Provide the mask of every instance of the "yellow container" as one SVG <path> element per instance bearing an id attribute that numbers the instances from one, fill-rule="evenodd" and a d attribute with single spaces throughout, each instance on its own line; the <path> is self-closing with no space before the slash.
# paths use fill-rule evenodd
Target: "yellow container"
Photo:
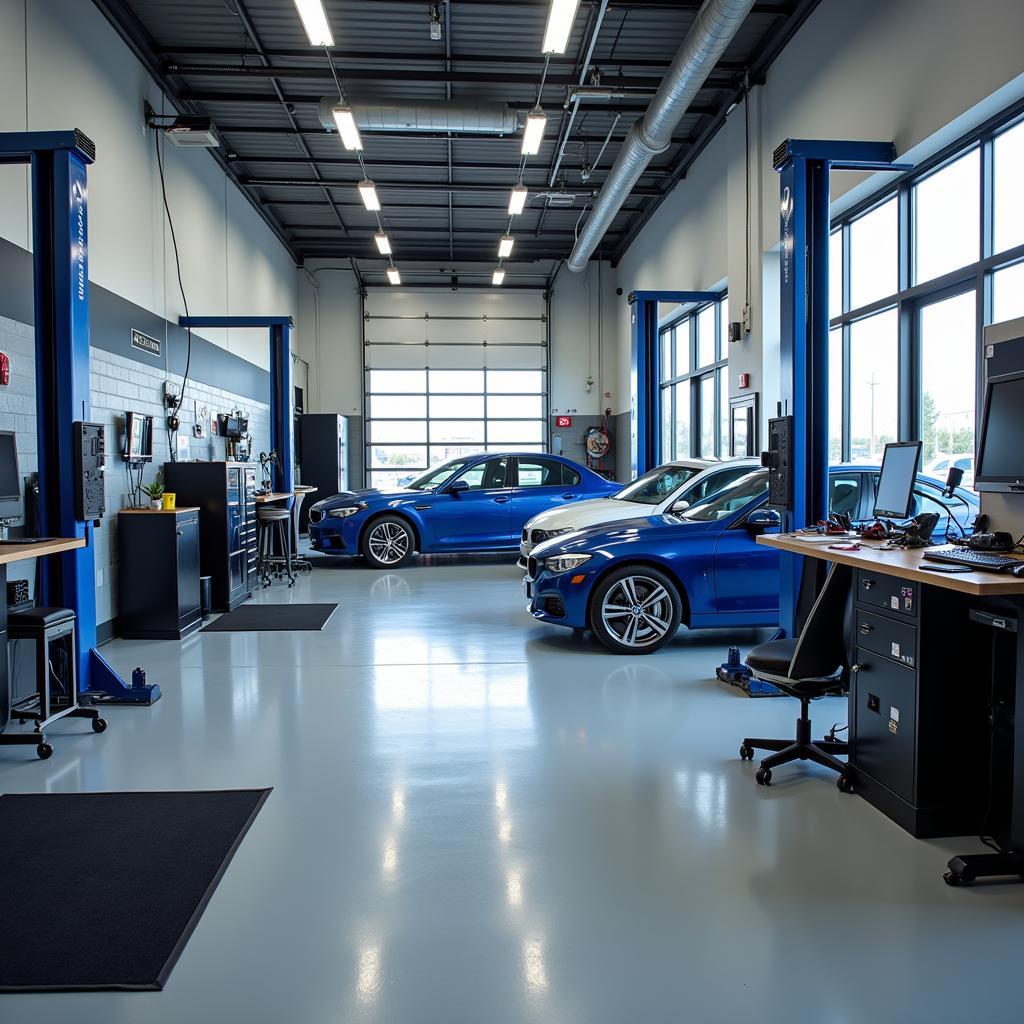
<path id="1" fill-rule="evenodd" d="M 165 510 L 175 510 L 176 506 L 176 494 L 173 492 L 165 492 L 162 497 L 162 508 Z"/>

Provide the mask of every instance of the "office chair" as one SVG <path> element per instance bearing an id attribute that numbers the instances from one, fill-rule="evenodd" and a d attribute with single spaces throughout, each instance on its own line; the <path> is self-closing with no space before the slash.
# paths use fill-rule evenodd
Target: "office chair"
<path id="1" fill-rule="evenodd" d="M 754 748 L 776 751 L 763 759 L 756 774 L 757 784 L 770 785 L 773 767 L 800 759 L 813 761 L 839 773 L 838 788 L 844 792 L 853 792 L 853 786 L 845 763 L 835 755 L 848 753 L 847 742 L 826 738 L 816 741 L 811 740 L 810 701 L 826 695 L 842 693 L 847 666 L 847 608 L 851 588 L 852 570 L 847 566 L 833 564 L 798 639 L 773 640 L 752 649 L 745 662 L 757 677 L 771 682 L 788 695 L 798 698 L 802 704 L 794 741 L 745 737 L 740 748 L 741 759 L 753 760 Z"/>

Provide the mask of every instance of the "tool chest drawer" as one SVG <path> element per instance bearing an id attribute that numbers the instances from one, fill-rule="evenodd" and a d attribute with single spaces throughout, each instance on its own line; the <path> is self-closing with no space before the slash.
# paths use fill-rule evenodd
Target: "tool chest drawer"
<path id="1" fill-rule="evenodd" d="M 918 617 L 919 588 L 916 583 L 893 576 L 868 570 L 859 569 L 856 573 L 855 582 L 855 596 L 857 603 L 871 609 L 880 610 L 914 619 Z"/>
<path id="2" fill-rule="evenodd" d="M 859 648 L 867 652 L 883 656 L 908 667 L 915 668 L 917 664 L 917 641 L 918 633 L 916 625 L 893 616 L 880 614 L 858 606 L 855 612 L 855 641 Z"/>

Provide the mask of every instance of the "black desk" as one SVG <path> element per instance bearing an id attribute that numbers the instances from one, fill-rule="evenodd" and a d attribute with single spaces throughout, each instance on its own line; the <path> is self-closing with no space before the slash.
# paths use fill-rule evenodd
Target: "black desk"
<path id="1" fill-rule="evenodd" d="M 1024 579 L 982 572 L 946 575 L 925 571 L 922 550 L 881 551 L 877 545 L 846 553 L 790 535 L 764 535 L 757 542 L 785 552 L 847 565 L 854 569 L 851 676 L 849 698 L 849 759 L 857 793 L 918 838 L 977 834 L 984 823 L 1010 853 L 951 860 L 951 885 L 985 874 L 1024 874 L 1024 719 Z M 989 761 L 995 765 L 989 787 Z"/>

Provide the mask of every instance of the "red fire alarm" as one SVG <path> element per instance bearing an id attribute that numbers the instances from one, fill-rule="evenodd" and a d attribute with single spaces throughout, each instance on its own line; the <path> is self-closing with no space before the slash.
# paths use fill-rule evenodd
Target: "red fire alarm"
<path id="1" fill-rule="evenodd" d="M 740 389 L 745 389 L 750 387 L 750 373 L 740 373 L 738 379 L 738 385 Z"/>
<path id="2" fill-rule="evenodd" d="M 0 385 L 9 385 L 10 381 L 10 360 L 6 353 L 0 352 Z"/>
<path id="3" fill-rule="evenodd" d="M 572 416 L 556 416 L 556 428 L 571 428 L 572 424 Z"/>

